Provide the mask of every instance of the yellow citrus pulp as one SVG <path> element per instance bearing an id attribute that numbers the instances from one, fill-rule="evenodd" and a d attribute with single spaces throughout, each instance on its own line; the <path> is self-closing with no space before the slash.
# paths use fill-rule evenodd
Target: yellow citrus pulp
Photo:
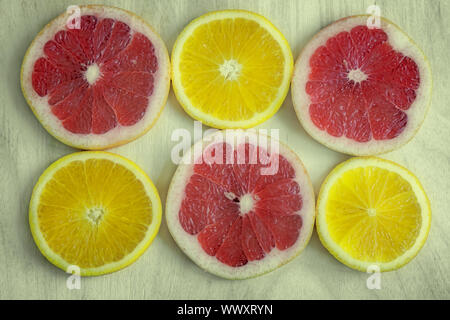
<path id="1" fill-rule="evenodd" d="M 34 189 L 30 203 L 29 215 L 30 225 L 33 237 L 42 254 L 53 264 L 66 271 L 73 265 L 80 268 L 81 275 L 100 275 L 118 270 L 132 263 L 144 252 L 158 232 L 161 219 L 161 203 L 157 190 L 149 178 L 136 164 L 120 156 L 104 152 L 78 152 L 61 158 L 44 171 Z"/>
<path id="2" fill-rule="evenodd" d="M 210 126 L 218 128 L 249 128 L 261 123 L 271 117 L 280 107 L 289 89 L 289 83 L 293 68 L 293 57 L 287 40 L 268 20 L 258 14 L 241 10 L 226 10 L 209 13 L 194 20 L 184 29 L 177 39 L 172 52 L 172 75 L 174 91 L 178 100 L 188 114 Z"/>
<path id="3" fill-rule="evenodd" d="M 319 195 L 317 209 L 317 228 L 320 239 L 325 247 L 340 261 L 349 267 L 365 272 L 370 266 L 375 265 L 379 267 L 380 271 L 388 271 L 396 269 L 406 264 L 419 252 L 426 240 L 430 226 L 431 218 L 431 211 L 429 201 L 418 179 L 406 169 L 393 162 L 373 157 L 362 157 L 351 159 L 337 166 L 328 176 L 322 186 Z"/>

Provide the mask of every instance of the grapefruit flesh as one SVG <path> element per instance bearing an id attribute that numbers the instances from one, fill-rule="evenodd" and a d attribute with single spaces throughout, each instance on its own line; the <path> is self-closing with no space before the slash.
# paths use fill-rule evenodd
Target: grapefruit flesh
<path id="1" fill-rule="evenodd" d="M 200 164 L 194 165 L 194 174 L 190 179 L 185 190 L 186 196 L 183 201 L 179 215 L 180 221 L 185 231 L 193 235 L 198 234 L 199 243 L 208 254 L 216 256 L 219 261 L 234 267 L 244 265 L 249 261 L 263 259 L 266 252 L 270 252 L 274 246 L 282 250 L 286 249 L 293 245 L 298 237 L 302 222 L 301 216 L 293 214 L 302 209 L 302 198 L 298 184 L 293 180 L 295 176 L 293 168 L 284 157 L 280 156 L 280 168 L 277 173 L 268 177 L 260 175 L 261 165 L 245 163 L 238 166 L 233 166 L 225 164 Z M 206 195 L 208 214 L 204 214 L 199 210 L 198 197 Z M 250 144 L 244 144 L 246 156 L 249 159 Z M 250 211 L 244 213 L 245 202 L 249 203 Z M 237 153 L 234 151 L 234 159 L 237 163 Z M 257 152 L 265 152 L 257 147 Z M 219 145 L 214 148 L 223 148 L 223 145 Z"/>
<path id="2" fill-rule="evenodd" d="M 53 32 L 41 34 L 33 43 L 25 60 L 31 54 L 36 61 L 23 65 L 26 69 L 24 81 L 31 81 L 31 86 L 32 94 L 24 92 L 37 115 L 42 114 L 44 125 L 50 121 L 45 118 L 53 118 L 55 124 L 49 124 L 50 130 L 56 137 L 73 146 L 90 149 L 104 148 L 130 140 L 146 131 L 156 118 L 164 104 L 167 94 L 169 74 L 167 53 L 163 44 L 153 31 L 135 16 L 119 9 L 99 6 L 83 7 L 84 14 L 80 17 L 80 29 L 70 29 L 63 23 L 64 19 L 58 18 L 49 25 Z M 113 131 L 108 137 L 101 138 L 100 136 Z"/>
<path id="3" fill-rule="evenodd" d="M 297 113 L 306 130 L 316 139 L 335 150 L 351 154 L 371 154 L 389 151 L 407 142 L 418 129 L 424 118 L 429 102 L 431 84 L 429 68 L 422 53 L 395 25 L 383 19 L 380 28 L 369 29 L 366 25 L 367 16 L 358 16 L 340 20 L 321 31 L 307 46 L 299 58 L 293 80 L 293 98 Z"/>
<path id="4" fill-rule="evenodd" d="M 234 145 L 223 141 L 208 144 L 201 157 L 191 165 L 181 165 L 174 177 L 169 193 L 167 204 L 167 217 L 170 230 L 175 239 L 182 248 L 186 248 L 186 240 L 191 248 L 185 250 L 195 262 L 208 271 L 227 278 L 247 278 L 267 272 L 295 257 L 304 247 L 309 239 L 314 221 L 314 196 L 307 174 L 298 158 L 284 146 L 280 153 L 269 152 L 268 149 L 256 143 L 242 141 Z M 269 174 L 264 174 L 264 168 L 268 168 L 276 160 L 278 168 Z"/>
<path id="5" fill-rule="evenodd" d="M 81 30 L 63 30 L 58 32 L 53 39 L 48 41 L 44 47 L 44 52 L 47 56 L 38 59 L 35 64 L 32 76 L 34 90 L 42 97 L 48 95 L 52 113 L 60 119 L 67 130 L 74 133 L 105 133 L 120 124 L 126 126 L 134 124 L 143 118 L 153 87 L 153 75 L 157 68 L 157 63 L 153 45 L 144 35 L 137 33 L 131 36 L 129 25 L 110 19 L 97 20 L 96 16 L 81 16 Z M 99 79 L 89 78 L 91 69 L 98 73 Z M 130 64 L 130 59 L 136 61 Z M 48 77 L 53 72 L 55 76 Z"/>

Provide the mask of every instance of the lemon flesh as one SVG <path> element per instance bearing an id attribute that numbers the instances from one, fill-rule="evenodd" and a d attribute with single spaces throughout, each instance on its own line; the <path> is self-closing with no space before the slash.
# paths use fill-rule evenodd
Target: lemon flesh
<path id="1" fill-rule="evenodd" d="M 392 162 L 376 158 L 354 158 L 334 168 L 324 183 L 320 191 L 317 211 L 318 217 L 318 230 L 321 240 L 327 249 L 339 260 L 350 267 L 363 271 L 372 265 L 378 265 L 382 271 L 393 270 L 409 262 L 418 252 L 425 242 L 430 225 L 431 214 L 428 200 L 424 191 L 418 180 L 407 170 Z"/>

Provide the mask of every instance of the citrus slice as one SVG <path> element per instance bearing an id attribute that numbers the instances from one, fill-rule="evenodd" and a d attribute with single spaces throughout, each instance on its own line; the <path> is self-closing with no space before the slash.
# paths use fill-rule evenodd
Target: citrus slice
<path id="1" fill-rule="evenodd" d="M 370 266 L 377 266 L 380 271 L 388 271 L 398 269 L 414 258 L 425 243 L 430 228 L 431 212 L 429 201 L 418 179 L 408 170 L 393 162 L 375 157 L 362 157 L 351 159 L 342 163 L 332 170 L 323 184 L 319 193 L 317 208 L 317 228 L 320 239 L 323 244 L 339 261 L 352 268 L 366 272 Z"/>
<path id="2" fill-rule="evenodd" d="M 104 152 L 79 152 L 61 158 L 45 170 L 35 187 L 30 201 L 29 218 L 33 238 L 43 255 L 56 266 L 66 271 L 72 265 L 80 268 L 81 275 L 88 276 L 99 275 L 116 271 L 129 265 L 142 255 L 157 234 L 161 219 L 161 203 L 157 190 L 149 178 L 136 164 L 120 156 Z"/>
<path id="3" fill-rule="evenodd" d="M 333 150 L 354 155 L 371 155 L 391 151 L 407 143 L 420 128 L 430 104 L 432 83 L 430 67 L 423 53 L 404 32 L 391 22 L 381 17 L 380 28 L 367 28 L 368 15 L 349 17 L 339 20 L 323 29 L 305 46 L 296 63 L 292 83 L 292 98 L 297 115 L 305 130 L 315 139 Z"/>
<path id="4" fill-rule="evenodd" d="M 215 128 L 249 128 L 263 122 L 277 112 L 287 94 L 293 67 L 293 59 L 288 42 L 280 32 L 266 19 L 258 14 L 241 10 L 225 10 L 206 14 L 192 21 L 182 32 L 176 40 L 172 53 L 172 80 L 176 97 L 186 112 L 195 119 Z"/>
<path id="5" fill-rule="evenodd" d="M 269 137 L 252 131 L 226 130 L 208 136 L 195 144 L 191 150 L 183 158 L 172 180 L 168 193 L 166 205 L 166 217 L 169 230 L 179 247 L 198 265 L 205 270 L 221 277 L 232 279 L 242 279 L 256 276 L 269 272 L 293 259 L 305 248 L 311 236 L 315 218 L 314 207 L 314 192 L 308 175 L 299 158 L 288 147 Z"/>
<path id="6" fill-rule="evenodd" d="M 155 122 L 160 114 L 167 98 L 170 85 L 170 63 L 167 49 L 158 34 L 143 20 L 132 13 L 116 8 L 104 6 L 81 6 L 79 21 L 68 13 L 63 13 L 47 25 L 36 37 L 27 51 L 22 65 L 21 80 L 22 90 L 27 101 L 36 116 L 49 133 L 59 140 L 71 146 L 83 149 L 103 149 L 119 145 L 133 140 L 147 132 Z"/>

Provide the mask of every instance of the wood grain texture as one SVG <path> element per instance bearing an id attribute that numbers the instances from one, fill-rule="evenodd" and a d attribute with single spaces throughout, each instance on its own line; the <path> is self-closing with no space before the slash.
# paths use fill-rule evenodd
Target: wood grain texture
<path id="1" fill-rule="evenodd" d="M 427 243 L 417 257 L 402 269 L 382 275 L 382 290 L 367 290 L 366 285 L 367 274 L 351 270 L 334 259 L 321 245 L 316 234 L 302 255 L 289 264 L 266 276 L 246 281 L 228 281 L 217 278 L 202 271 L 179 250 L 170 235 L 164 222 L 153 244 L 137 262 L 122 271 L 101 277 L 82 279 L 81 290 L 67 290 L 66 285 L 67 275 L 47 262 L 35 246 L 29 230 L 27 210 L 32 189 L 39 176 L 48 165 L 62 156 L 75 151 L 52 138 L 41 126 L 28 107 L 21 93 L 19 74 L 21 62 L 28 45 L 43 26 L 70 5 L 85 1 L 22 1 L 0 0 L 0 184 L 0 298 L 41 299 L 95 299 L 99 298 L 172 299 L 193 298 L 256 299 L 362 298 L 377 299 L 450 298 L 449 214 L 450 202 L 450 112 L 449 70 L 450 42 L 449 32 L 450 1 L 419 0 L 413 1 L 377 1 L 383 15 L 395 22 L 419 44 L 430 59 L 433 71 L 434 87 L 432 108 L 421 130 L 411 142 L 399 150 L 382 156 L 408 167 L 421 180 L 430 198 L 433 211 L 432 227 Z M 117 0 L 104 3 L 133 11 L 148 21 L 161 35 L 170 51 L 177 35 L 190 20 L 202 14 L 216 9 L 239 8 L 255 11 L 270 19 L 286 36 L 296 57 L 303 46 L 321 28 L 341 17 L 363 13 L 373 1 L 316 1 L 304 0 L 261 1 L 161 0 L 133 1 Z M 170 150 L 177 143 L 170 140 L 173 129 L 185 128 L 193 132 L 193 121 L 184 112 L 171 93 L 161 118 L 150 132 L 136 141 L 111 151 L 125 156 L 139 164 L 154 181 L 164 202 L 170 180 L 176 167 L 170 160 Z M 331 168 L 348 157 L 323 147 L 308 136 L 297 122 L 289 94 L 280 111 L 259 128 L 280 128 L 280 137 L 300 155 L 310 173 L 316 191 Z"/>

